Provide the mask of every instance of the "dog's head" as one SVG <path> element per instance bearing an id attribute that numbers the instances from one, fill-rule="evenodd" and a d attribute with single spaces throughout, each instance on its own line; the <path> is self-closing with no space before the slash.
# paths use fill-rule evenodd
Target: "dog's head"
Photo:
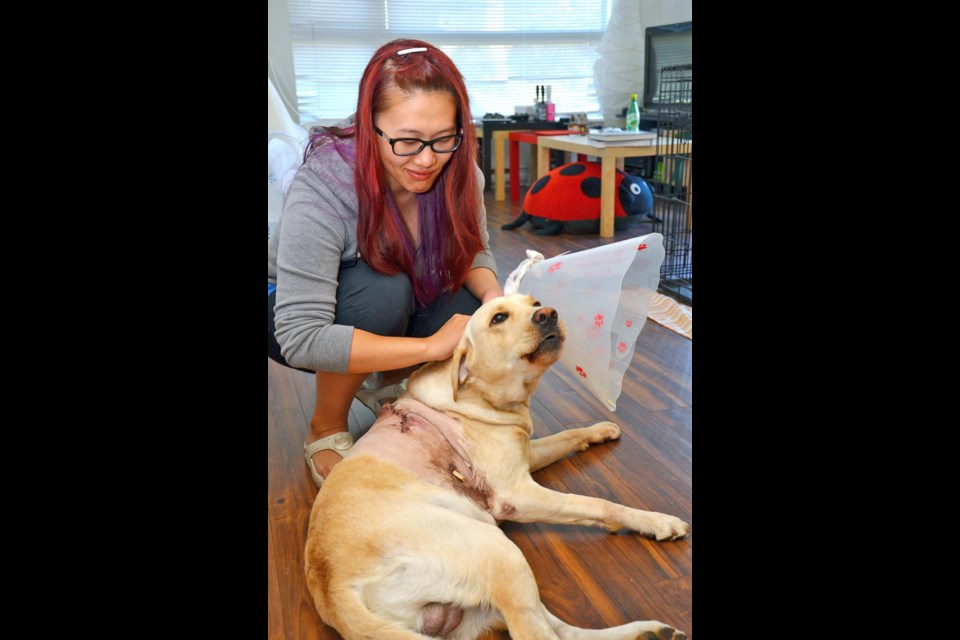
<path id="1" fill-rule="evenodd" d="M 565 336 L 564 324 L 554 309 L 542 306 L 535 298 L 524 294 L 514 294 L 493 299 L 480 307 L 472 316 L 461 340 L 453 355 L 451 370 L 454 401 L 463 387 L 470 387 L 483 396 L 492 406 L 502 408 L 514 403 L 526 401 L 535 388 L 540 376 L 560 357 Z"/>

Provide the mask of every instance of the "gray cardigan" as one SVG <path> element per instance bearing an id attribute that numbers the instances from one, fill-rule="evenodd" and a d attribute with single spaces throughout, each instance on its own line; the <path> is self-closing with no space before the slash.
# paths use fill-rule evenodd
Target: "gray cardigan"
<path id="1" fill-rule="evenodd" d="M 276 335 L 284 359 L 293 367 L 340 373 L 347 373 L 354 327 L 334 324 L 340 261 L 352 258 L 357 254 L 356 230 L 358 202 L 354 182 L 353 166 L 334 153 L 319 153 L 312 156 L 298 170 L 286 195 L 282 214 L 268 243 L 268 281 L 277 284 L 275 313 Z M 481 206 L 479 220 L 484 248 L 475 258 L 472 268 L 487 267 L 496 273 L 496 263 L 490 250 L 483 196 L 482 171 L 478 168 Z M 353 146 L 353 138 L 341 141 Z M 346 126 L 348 120 L 337 125 Z"/>

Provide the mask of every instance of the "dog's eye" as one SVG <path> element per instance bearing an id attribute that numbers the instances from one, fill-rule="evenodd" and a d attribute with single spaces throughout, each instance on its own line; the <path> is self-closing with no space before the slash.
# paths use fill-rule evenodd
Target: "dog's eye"
<path id="1" fill-rule="evenodd" d="M 535 301 L 533 304 L 534 307 L 538 307 L 542 306 L 540 302 L 539 301 Z"/>
<path id="2" fill-rule="evenodd" d="M 509 317 L 508 314 L 500 312 L 494 315 L 491 321 L 491 325 L 497 324 L 505 321 Z"/>

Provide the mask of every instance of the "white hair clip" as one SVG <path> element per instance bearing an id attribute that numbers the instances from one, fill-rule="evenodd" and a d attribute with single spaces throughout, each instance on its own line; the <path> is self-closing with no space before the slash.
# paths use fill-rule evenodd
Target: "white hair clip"
<path id="1" fill-rule="evenodd" d="M 418 47 L 414 48 L 411 48 L 398 51 L 396 55 L 405 55 L 410 53 L 419 52 L 426 52 L 428 48 L 422 47 Z"/>

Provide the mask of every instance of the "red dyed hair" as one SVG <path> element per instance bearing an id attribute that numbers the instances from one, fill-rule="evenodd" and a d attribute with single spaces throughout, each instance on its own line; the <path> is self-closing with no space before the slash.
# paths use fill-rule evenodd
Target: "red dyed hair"
<path id="1" fill-rule="evenodd" d="M 384 45 L 371 57 L 360 82 L 354 132 L 356 140 L 355 182 L 359 205 L 357 229 L 358 244 L 362 258 L 373 270 L 390 275 L 403 271 L 409 276 L 417 302 L 422 305 L 432 302 L 444 291 L 456 290 L 463 285 L 476 254 L 484 249 L 478 218 L 483 203 L 478 179 L 476 134 L 469 107 L 469 100 L 462 75 L 449 57 L 434 46 L 420 40 L 398 39 Z M 442 92 L 451 95 L 456 106 L 457 127 L 463 135 L 463 140 L 430 190 L 417 196 L 421 246 L 418 253 L 396 206 L 380 157 L 380 148 L 374 128 L 374 116 L 388 107 L 388 93 L 391 89 L 403 92 Z M 397 51 L 424 46 L 427 50 L 398 56 Z"/>

